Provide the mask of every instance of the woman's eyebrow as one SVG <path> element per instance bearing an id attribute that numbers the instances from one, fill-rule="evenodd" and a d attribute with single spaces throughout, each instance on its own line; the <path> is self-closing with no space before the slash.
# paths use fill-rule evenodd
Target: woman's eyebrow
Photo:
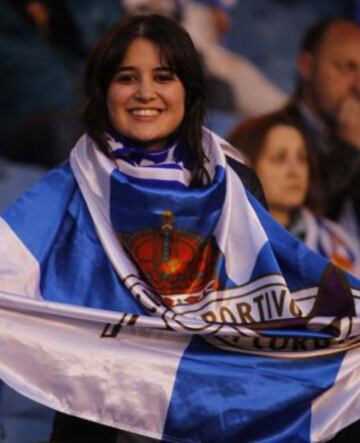
<path id="1" fill-rule="evenodd" d="M 132 66 L 120 66 L 118 67 L 116 72 L 119 72 L 129 70 L 136 70 L 136 67 Z"/>
<path id="2" fill-rule="evenodd" d="M 153 70 L 158 71 L 164 71 L 173 73 L 174 71 L 168 66 L 161 66 L 157 67 Z"/>
<path id="3" fill-rule="evenodd" d="M 137 67 L 133 66 L 119 66 L 116 71 L 117 72 L 125 71 L 130 70 L 134 70 L 134 71 L 138 69 Z M 158 66 L 154 68 L 154 70 L 159 71 L 164 71 L 173 72 L 173 70 L 168 66 Z"/>

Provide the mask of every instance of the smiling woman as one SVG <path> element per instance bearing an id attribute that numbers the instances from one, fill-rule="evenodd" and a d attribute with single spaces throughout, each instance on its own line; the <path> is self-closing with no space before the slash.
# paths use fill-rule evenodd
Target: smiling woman
<path id="1" fill-rule="evenodd" d="M 202 126 L 204 118 L 206 101 L 205 75 L 201 60 L 187 32 L 175 21 L 154 14 L 146 17 L 138 16 L 124 19 L 100 40 L 89 59 L 85 75 L 85 92 L 87 100 L 83 116 L 86 131 L 107 156 L 111 152 L 108 135 L 126 138 L 126 144 L 153 150 L 164 148 L 174 135 L 182 146 L 186 146 L 187 153 L 192 162 L 191 174 L 193 186 L 201 184 L 208 175 L 204 166 L 206 160 L 202 144 Z"/>
<path id="2" fill-rule="evenodd" d="M 224 177 L 219 172 L 228 162 L 245 186 L 264 204 L 262 189 L 256 176 L 240 161 L 236 151 L 203 127 L 206 104 L 205 73 L 199 56 L 188 34 L 177 22 L 159 15 L 127 17 L 101 38 L 89 58 L 84 78 L 86 102 L 82 116 L 86 134 L 73 151 L 70 162 L 80 181 L 94 180 L 95 186 L 108 179 L 110 183 L 100 190 L 102 208 L 95 209 L 96 213 L 111 217 L 109 224 L 117 235 L 110 247 L 124 251 L 123 263 L 130 259 L 136 273 L 140 273 L 158 293 L 166 307 L 181 304 L 180 297 L 187 304 L 194 303 L 205 295 L 205 288 L 215 283 L 213 278 L 218 258 L 218 247 L 214 241 L 212 231 L 217 223 L 219 212 L 207 216 L 208 208 L 224 198 Z M 53 436 L 54 441 L 115 442 L 116 438 L 126 441 L 149 442 L 153 439 L 106 427 L 64 414 L 56 413 Z M 92 168 L 103 174 L 104 166 L 109 177 L 95 178 L 88 177 Z M 226 158 L 220 145 L 232 154 Z M 204 207 L 199 199 L 203 192 L 206 202 Z M 121 299 L 117 310 L 123 310 Z M 89 194 L 99 194 L 94 188 Z M 115 423 L 120 430 L 122 425 Z"/>

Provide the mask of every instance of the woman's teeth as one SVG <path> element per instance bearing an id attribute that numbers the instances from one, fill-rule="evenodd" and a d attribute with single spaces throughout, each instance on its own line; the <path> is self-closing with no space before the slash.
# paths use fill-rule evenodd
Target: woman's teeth
<path id="1" fill-rule="evenodd" d="M 131 113 L 137 116 L 154 116 L 158 114 L 159 114 L 160 111 L 155 109 L 134 109 L 136 110 L 132 110 Z"/>

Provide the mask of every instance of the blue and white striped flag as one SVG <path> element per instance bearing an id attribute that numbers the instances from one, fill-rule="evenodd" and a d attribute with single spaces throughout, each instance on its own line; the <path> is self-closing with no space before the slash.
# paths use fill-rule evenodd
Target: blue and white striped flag
<path id="1" fill-rule="evenodd" d="M 176 147 L 170 147 L 165 156 L 135 161 L 130 152 L 112 140 L 114 160 L 105 157 L 85 135 L 72 152 L 70 163 L 49 173 L 5 212 L 0 220 L 0 341 L 1 345 L 0 376 L 9 385 L 26 396 L 52 408 L 107 425 L 170 442 L 253 442 L 326 441 L 340 430 L 360 418 L 359 336 L 360 282 L 309 250 L 279 226 L 245 189 L 235 172 L 228 166 L 222 149 L 224 141 L 204 129 L 204 143 L 209 160 L 210 185 L 199 188 L 188 188 L 190 175 L 184 159 L 179 161 Z"/>

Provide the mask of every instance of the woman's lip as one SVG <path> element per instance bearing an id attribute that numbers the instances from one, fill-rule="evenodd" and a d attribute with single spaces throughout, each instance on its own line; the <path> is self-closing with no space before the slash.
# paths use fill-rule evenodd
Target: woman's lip
<path id="1" fill-rule="evenodd" d="M 303 190 L 303 186 L 300 184 L 291 184 L 286 186 L 286 189 L 292 191 L 294 190 L 295 191 Z"/>

